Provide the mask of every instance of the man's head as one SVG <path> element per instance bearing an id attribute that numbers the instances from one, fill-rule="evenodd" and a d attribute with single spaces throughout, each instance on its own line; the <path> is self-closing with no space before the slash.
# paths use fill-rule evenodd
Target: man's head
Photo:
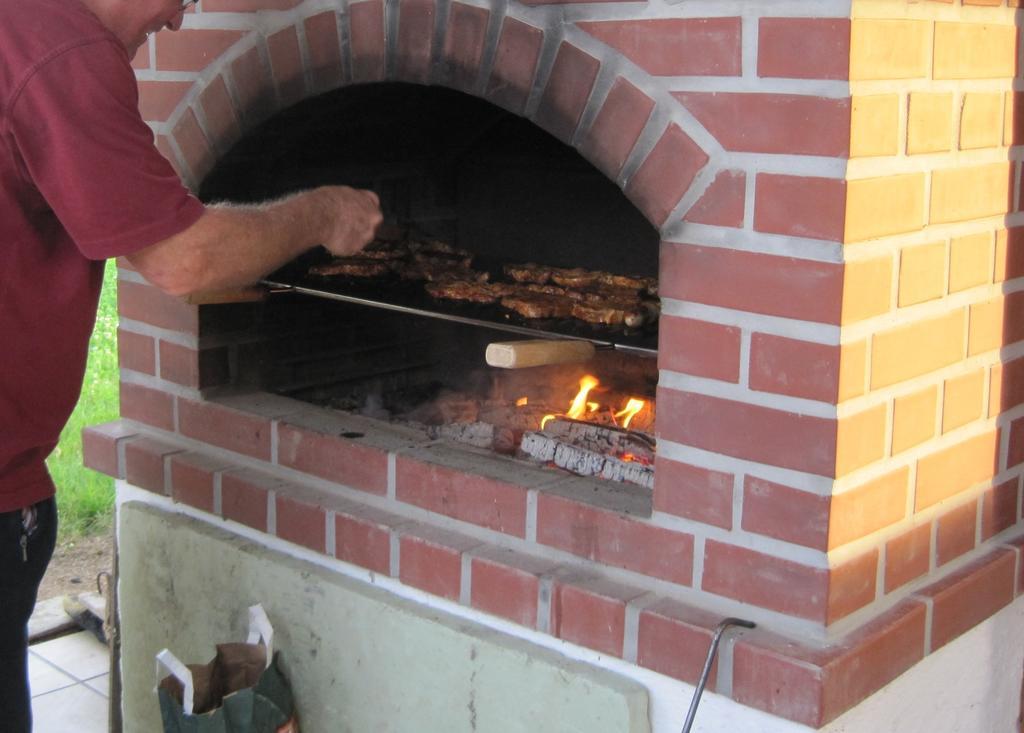
<path id="1" fill-rule="evenodd" d="M 81 0 L 85 5 L 95 14 L 106 27 L 118 37 L 132 56 L 145 42 L 149 35 L 163 29 L 178 30 L 181 26 L 184 12 L 198 0 Z"/>

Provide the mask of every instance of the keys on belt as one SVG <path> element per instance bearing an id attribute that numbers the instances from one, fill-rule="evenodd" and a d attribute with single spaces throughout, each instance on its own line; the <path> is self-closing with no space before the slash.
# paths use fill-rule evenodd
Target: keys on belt
<path id="1" fill-rule="evenodd" d="M 31 537 L 35 534 L 38 529 L 38 511 L 35 505 L 22 509 L 22 525 L 21 534 L 19 540 L 22 552 L 22 556 L 23 562 L 28 563 L 28 544 Z"/>

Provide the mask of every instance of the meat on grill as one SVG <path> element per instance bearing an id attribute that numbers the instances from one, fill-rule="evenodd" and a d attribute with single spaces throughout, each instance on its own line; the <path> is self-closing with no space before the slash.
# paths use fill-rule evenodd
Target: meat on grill
<path id="1" fill-rule="evenodd" d="M 371 259 L 390 261 L 403 259 L 409 255 L 408 250 L 400 246 L 396 246 L 392 243 L 382 243 L 379 245 L 376 241 L 352 257 L 359 257 Z"/>
<path id="2" fill-rule="evenodd" d="M 525 292 L 530 292 L 548 295 L 553 295 L 567 297 L 576 300 L 581 299 L 582 294 L 557 285 L 532 283 L 533 282 L 526 282 L 521 285 L 521 289 Z"/>
<path id="3" fill-rule="evenodd" d="M 601 282 L 602 273 L 598 271 L 593 271 L 582 268 L 574 268 L 570 269 L 562 268 L 553 268 L 551 272 L 551 280 L 559 285 L 570 288 L 585 288 L 597 285 Z"/>
<path id="4" fill-rule="evenodd" d="M 561 318 L 569 317 L 572 313 L 573 301 L 565 297 L 538 293 L 526 292 L 507 296 L 501 298 L 501 305 L 527 319 L 538 319 Z"/>
<path id="5" fill-rule="evenodd" d="M 560 287 L 572 289 L 610 289 L 623 291 L 646 292 L 652 295 L 656 294 L 657 278 L 628 275 L 599 271 L 588 270 L 583 268 L 565 268 L 549 267 L 532 263 L 523 264 L 505 264 L 504 271 L 509 278 L 517 282 L 534 284 L 544 286 L 551 282 L 555 283 L 554 287 Z"/>
<path id="6" fill-rule="evenodd" d="M 504 271 L 507 276 L 516 282 L 542 284 L 547 283 L 550 279 L 552 268 L 532 263 L 526 263 L 524 264 L 509 264 L 504 266 Z"/>
<path id="7" fill-rule="evenodd" d="M 408 250 L 414 254 L 431 255 L 438 255 L 442 256 L 446 255 L 461 258 L 471 258 L 473 253 L 445 242 L 438 240 L 410 240 L 404 243 Z"/>
<path id="8" fill-rule="evenodd" d="M 324 264 L 311 267 L 309 271 L 311 275 L 324 276 L 343 276 L 365 278 L 377 277 L 388 274 L 392 269 L 389 260 L 375 259 L 364 257 L 341 257 Z"/>
<path id="9" fill-rule="evenodd" d="M 406 281 L 423 281 L 426 292 L 433 298 L 484 304 L 500 303 L 502 307 L 528 319 L 574 318 L 589 323 L 633 328 L 658 319 L 660 306 L 657 300 L 657 280 L 653 278 L 618 274 L 581 268 L 559 268 L 530 263 L 504 265 L 504 275 L 513 282 L 489 283 L 489 273 L 472 267 L 472 253 L 441 241 L 411 239 L 400 241 L 376 239 L 360 253 L 312 267 L 309 272 L 318 276 L 341 276 L 369 278 L 393 274 Z"/>
<path id="10" fill-rule="evenodd" d="M 467 301 L 486 304 L 495 302 L 500 298 L 516 290 L 514 285 L 502 283 L 491 284 L 461 280 L 452 280 L 448 281 L 432 282 L 425 285 L 426 291 L 433 297 L 442 299 Z"/>
<path id="11" fill-rule="evenodd" d="M 599 303 L 611 300 L 624 302 L 639 303 L 641 299 L 640 291 L 634 289 L 622 287 L 605 285 L 600 285 L 596 287 L 578 291 L 578 297 L 574 299 L 589 303 Z"/>
<path id="12" fill-rule="evenodd" d="M 602 285 L 616 288 L 629 289 L 636 291 L 645 291 L 650 292 L 653 287 L 656 291 L 657 283 L 657 279 L 655 278 L 616 274 L 617 273 L 600 272 L 599 279 Z"/>
<path id="13" fill-rule="evenodd" d="M 643 324 L 645 315 L 641 304 L 625 301 L 606 300 L 599 302 L 575 302 L 572 307 L 572 317 L 591 323 L 606 325 L 626 325 L 634 328 Z"/>
<path id="14" fill-rule="evenodd" d="M 401 279 L 415 281 L 440 282 L 460 281 L 471 282 L 486 282 L 489 278 L 489 272 L 472 270 L 461 262 L 443 261 L 432 259 L 422 259 L 409 262 L 401 262 L 393 269 Z"/>

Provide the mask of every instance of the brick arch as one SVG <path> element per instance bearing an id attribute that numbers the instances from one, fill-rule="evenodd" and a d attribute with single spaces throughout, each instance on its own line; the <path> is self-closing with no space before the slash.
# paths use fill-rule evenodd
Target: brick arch
<path id="1" fill-rule="evenodd" d="M 273 30 L 236 33 L 237 40 L 226 48 L 215 47 L 206 55 L 213 58 L 194 82 L 140 80 L 141 108 L 148 121 L 159 124 L 158 145 L 194 190 L 218 158 L 252 126 L 303 99 L 352 84 L 393 81 L 441 85 L 479 97 L 526 118 L 575 149 L 614 182 L 655 227 L 662 230 L 711 157 L 673 117 L 677 101 L 657 98 L 643 90 L 645 71 L 633 69 L 612 74 L 601 67 L 621 67 L 618 52 L 595 53 L 582 32 L 549 21 L 547 28 L 488 8 L 452 2 L 442 23 L 437 21 L 435 0 L 399 0 L 389 7 L 384 0 L 368 0 L 349 4 L 346 14 L 319 9 Z M 706 224 L 736 219 L 737 186 L 711 185 L 696 207 Z M 201 29 L 178 32 L 208 34 L 207 43 L 224 45 L 225 32 Z M 388 24 L 398 28 L 389 45 Z M 729 201 L 705 200 L 727 194 Z"/>

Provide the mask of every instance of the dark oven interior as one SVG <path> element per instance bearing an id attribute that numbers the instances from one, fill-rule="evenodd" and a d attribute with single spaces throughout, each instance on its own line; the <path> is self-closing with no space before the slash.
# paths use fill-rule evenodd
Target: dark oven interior
<path id="1" fill-rule="evenodd" d="M 657 278 L 658 234 L 614 184 L 572 149 L 525 120 L 477 98 L 441 88 L 399 84 L 352 86 L 300 103 L 254 128 L 221 159 L 199 190 L 203 201 L 259 201 L 320 184 L 345 184 L 377 191 L 388 223 L 414 236 L 444 241 L 468 251 L 488 269 L 500 272 L 503 263 L 533 263 Z M 560 421 L 562 430 L 578 430 L 577 421 L 604 425 L 608 432 L 597 440 L 626 446 L 620 453 L 634 455 L 653 447 L 657 322 L 632 331 L 552 321 L 534 322 L 502 316 L 489 307 L 458 306 L 454 312 L 469 323 L 418 315 L 421 311 L 452 314 L 451 306 L 420 298 L 412 312 L 391 310 L 289 292 L 272 296 L 259 306 L 255 338 L 238 353 L 234 381 L 317 404 L 424 427 L 444 437 L 508 453 L 519 452 L 523 432 L 537 430 L 546 414 L 566 415 L 575 397 L 585 408 Z M 528 338 L 535 327 L 548 336 L 562 332 L 600 342 L 595 356 L 585 363 L 514 370 L 488 368 L 483 359 L 488 343 Z M 373 299 L 400 301 L 410 285 L 386 279 L 374 282 L 334 282 L 329 289 L 346 293 L 362 289 Z M 292 263 L 270 279 L 300 279 L 310 263 L 325 259 L 322 249 Z M 631 397 L 645 400 L 626 429 L 623 410 Z M 589 373 L 600 381 L 580 401 L 581 380 Z"/>

